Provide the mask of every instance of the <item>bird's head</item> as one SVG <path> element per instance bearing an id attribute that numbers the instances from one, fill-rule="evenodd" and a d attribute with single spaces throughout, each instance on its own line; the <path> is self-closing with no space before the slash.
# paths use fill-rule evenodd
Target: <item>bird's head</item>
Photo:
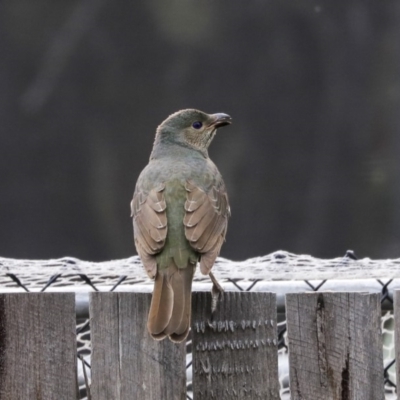
<path id="1" fill-rule="evenodd" d="M 228 115 L 223 113 L 209 114 L 193 109 L 185 109 L 177 112 L 169 116 L 157 129 L 156 142 L 176 143 L 199 151 L 207 155 L 207 150 L 219 127 L 231 124 L 232 118 Z"/>

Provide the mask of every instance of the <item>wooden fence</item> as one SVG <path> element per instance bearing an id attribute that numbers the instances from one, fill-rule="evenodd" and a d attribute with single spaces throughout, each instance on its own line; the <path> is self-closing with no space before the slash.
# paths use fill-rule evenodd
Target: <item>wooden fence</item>
<path id="1" fill-rule="evenodd" d="M 351 400 L 384 400 L 383 360 L 381 332 L 380 294 L 315 292 L 286 294 L 286 315 L 288 331 L 291 399 L 296 400 Z M 192 341 L 193 367 L 193 396 L 195 400 L 262 399 L 279 399 L 276 295 L 268 292 L 226 292 L 214 317 L 210 320 L 210 293 L 197 291 L 193 296 Z M 149 337 L 145 326 L 150 300 L 150 293 L 90 293 L 90 321 L 92 349 L 90 399 L 95 400 L 128 400 L 132 399 L 165 400 L 186 400 L 186 346 L 174 344 L 167 340 L 156 342 Z M 73 293 L 0 293 L 0 400 L 62 399 L 77 399 L 77 383 L 75 297 Z M 396 357 L 400 358 L 400 290 L 395 294 L 395 317 Z M 400 383 L 398 367 L 397 378 Z"/>

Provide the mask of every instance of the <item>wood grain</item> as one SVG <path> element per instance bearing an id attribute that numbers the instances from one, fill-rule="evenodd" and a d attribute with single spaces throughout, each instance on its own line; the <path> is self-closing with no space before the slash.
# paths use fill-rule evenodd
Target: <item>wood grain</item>
<path id="1" fill-rule="evenodd" d="M 400 384 L 400 290 L 396 290 L 394 293 L 394 311 L 395 333 L 395 346 L 396 372 L 397 394 L 398 392 L 397 398 L 400 399 L 400 392 L 399 388 Z"/>
<path id="2" fill-rule="evenodd" d="M 307 399 L 342 400 L 359 399 L 384 400 L 383 369 L 383 354 L 382 350 L 380 294 L 346 293 L 304 293 L 300 294 L 288 294 L 286 298 L 289 351 L 291 400 Z"/>
<path id="3" fill-rule="evenodd" d="M 150 293 L 98 293 L 90 293 L 90 319 L 92 343 L 92 379 L 91 392 L 93 400 L 123 400 L 132 399 L 155 400 L 159 399 L 178 400 L 186 400 L 186 348 L 185 343 L 177 344 L 172 343 L 168 339 L 160 342 L 153 340 L 148 333 L 146 324 L 151 297 Z"/>
<path id="4" fill-rule="evenodd" d="M 45 400 L 64 399 L 69 400 L 77 398 L 76 366 L 76 340 L 75 297 L 74 293 L 14 293 L 12 294 L 0 294 L 0 398 L 7 400 L 32 399 Z"/>
<path id="5" fill-rule="evenodd" d="M 198 292 L 193 294 L 192 346 L 193 352 L 193 391 L 195 400 L 207 400 L 216 399 L 220 400 L 241 399 L 279 399 L 279 391 L 277 349 L 276 303 L 275 294 L 258 292 L 225 292 L 212 322 L 209 321 L 211 306 L 211 295 L 207 292 Z"/>

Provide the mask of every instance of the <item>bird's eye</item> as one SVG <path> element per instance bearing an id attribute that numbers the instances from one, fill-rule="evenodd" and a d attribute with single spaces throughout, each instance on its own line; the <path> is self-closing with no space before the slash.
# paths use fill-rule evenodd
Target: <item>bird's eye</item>
<path id="1" fill-rule="evenodd" d="M 196 129 L 200 129 L 202 126 L 203 125 L 202 122 L 198 121 L 196 121 L 191 125 Z"/>

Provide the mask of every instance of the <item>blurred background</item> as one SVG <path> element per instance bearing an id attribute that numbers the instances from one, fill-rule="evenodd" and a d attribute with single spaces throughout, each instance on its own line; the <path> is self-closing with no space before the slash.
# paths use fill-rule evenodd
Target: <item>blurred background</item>
<path id="1" fill-rule="evenodd" d="M 134 254 L 129 205 L 138 175 L 148 161 L 157 124 L 181 108 L 198 108 L 209 113 L 226 112 L 233 117 L 234 125 L 220 130 L 209 151 L 226 180 L 233 214 L 221 255 L 236 260 L 263 255 L 279 249 L 326 258 L 341 256 L 350 248 L 362 257 L 381 258 L 400 257 L 400 2 L 393 0 L 381 2 L 361 0 L 314 1 L 258 0 L 243 2 L 196 0 L 105 1 L 16 0 L 0 3 L 0 256 L 16 258 L 47 258 L 71 256 L 93 261 L 127 257 Z"/>

